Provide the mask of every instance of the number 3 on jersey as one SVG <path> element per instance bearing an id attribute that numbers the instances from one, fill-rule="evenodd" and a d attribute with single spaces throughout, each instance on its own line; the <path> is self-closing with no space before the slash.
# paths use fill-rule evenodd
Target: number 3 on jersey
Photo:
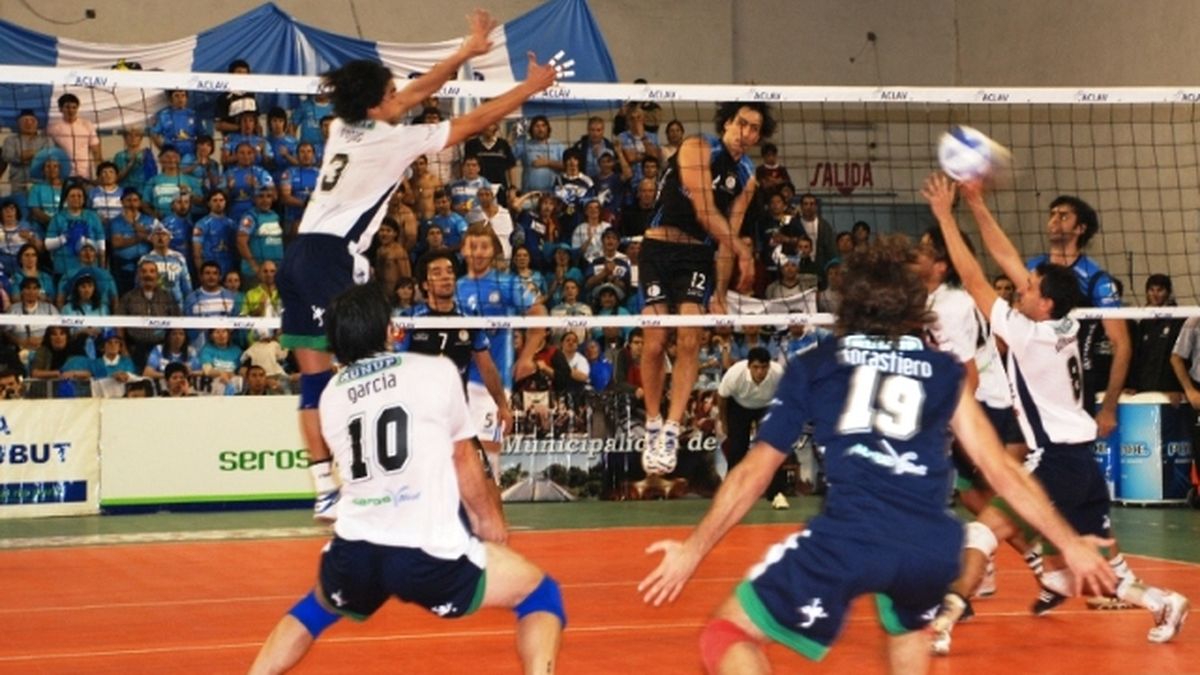
<path id="1" fill-rule="evenodd" d="M 321 174 L 320 187 L 322 191 L 331 191 L 339 182 L 348 164 L 348 154 L 340 153 L 332 157 Z"/>
<path id="2" fill-rule="evenodd" d="M 409 415 L 403 406 L 394 406 L 382 410 L 375 421 L 373 436 L 364 439 L 363 416 L 357 416 L 351 419 L 348 426 L 352 449 L 351 473 L 352 479 L 356 481 L 368 478 L 372 475 L 372 466 L 376 466 L 385 473 L 396 473 L 404 470 L 409 458 Z"/>
<path id="3" fill-rule="evenodd" d="M 858 366 L 851 377 L 846 403 L 838 422 L 838 433 L 864 433 L 874 431 L 889 437 L 904 440 L 912 438 L 919 430 L 920 414 L 924 396 L 924 388 L 920 381 L 900 375 L 887 375 L 875 368 Z"/>

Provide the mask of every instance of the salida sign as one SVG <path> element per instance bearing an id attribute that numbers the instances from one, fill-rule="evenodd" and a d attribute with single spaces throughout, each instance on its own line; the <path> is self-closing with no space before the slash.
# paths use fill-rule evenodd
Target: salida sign
<path id="1" fill-rule="evenodd" d="M 835 190 L 843 195 L 849 195 L 859 188 L 873 188 L 874 184 L 871 163 L 867 162 L 818 162 L 808 183 L 809 187 Z"/>

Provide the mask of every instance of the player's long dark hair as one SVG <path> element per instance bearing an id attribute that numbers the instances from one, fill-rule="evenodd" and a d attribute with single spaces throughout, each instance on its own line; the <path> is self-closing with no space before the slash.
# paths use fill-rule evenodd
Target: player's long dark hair
<path id="1" fill-rule="evenodd" d="M 387 350 L 388 330 L 391 318 L 391 305 L 382 287 L 375 282 L 356 286 L 337 297 L 328 309 L 324 318 L 330 349 L 342 364 L 348 364 Z"/>
<path id="2" fill-rule="evenodd" d="M 913 267 L 917 251 L 904 235 L 892 235 L 878 238 L 865 247 L 853 251 L 846 256 L 840 287 L 842 298 L 836 326 L 841 334 L 864 334 L 891 338 L 920 333 L 935 317 L 926 307 L 927 290 Z"/>
<path id="3" fill-rule="evenodd" d="M 393 77 L 390 70 L 378 62 L 369 60 L 352 60 L 337 68 L 321 75 L 321 90 L 328 94 L 332 102 L 334 113 L 348 123 L 357 123 L 366 119 L 368 109 L 378 105 L 383 99 L 388 83 Z"/>
<path id="4" fill-rule="evenodd" d="M 776 127 L 776 121 L 769 106 L 765 103 L 760 101 L 731 101 L 720 103 L 714 117 L 715 128 L 718 138 L 724 133 L 725 124 L 734 118 L 740 109 L 748 108 L 757 112 L 762 116 L 762 122 L 760 130 L 760 139 L 766 139 L 772 136 Z"/>

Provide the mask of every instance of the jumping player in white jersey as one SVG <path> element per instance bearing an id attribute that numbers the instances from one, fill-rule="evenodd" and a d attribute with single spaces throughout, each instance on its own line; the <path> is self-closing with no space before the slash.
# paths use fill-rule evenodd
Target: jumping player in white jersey
<path id="1" fill-rule="evenodd" d="M 923 191 L 945 236 L 946 246 L 966 288 L 980 309 L 988 312 L 994 333 L 1008 344 L 1007 371 L 1022 432 L 1031 451 L 1028 465 L 1069 522 L 1081 533 L 1105 537 L 1110 530 L 1108 489 L 1090 449 L 1097 436 L 1097 423 L 1084 408 L 1081 360 L 1076 336 L 1080 324 L 1066 315 L 1084 300 L 1071 269 L 1045 261 L 1032 272 L 1026 270 L 1018 253 L 983 202 L 982 187 L 977 183 L 967 183 L 960 188 L 979 226 L 985 247 L 1019 291 L 1015 307 L 1000 299 L 967 246 L 952 213 L 956 186 L 940 172 L 926 180 Z M 1014 534 L 1020 525 L 1029 538 L 1036 532 L 1011 511 L 1012 503 L 991 503 L 968 528 L 963 571 L 935 621 L 934 651 L 945 654 L 949 648 L 949 631 L 965 609 L 960 598 L 977 583 L 985 558 L 995 551 L 998 540 Z M 1190 607 L 1187 598 L 1175 592 L 1150 586 L 1137 579 L 1119 553 L 1108 560 L 1119 581 L 1115 597 L 1150 610 L 1154 620 L 1147 639 L 1159 643 L 1171 640 L 1181 628 Z M 1072 594 L 1072 582 L 1059 557 L 1047 548 L 1046 569 L 1040 579 L 1042 591 L 1032 611 L 1044 615 Z"/>
<path id="2" fill-rule="evenodd" d="M 322 551 L 317 585 L 277 623 L 249 672 L 257 674 L 285 672 L 300 661 L 323 630 L 343 616 L 364 621 L 392 597 L 423 607 L 443 618 L 459 618 L 483 607 L 510 607 L 517 615 L 517 648 L 526 673 L 552 673 L 566 616 L 558 583 L 506 545 L 507 530 L 497 494 L 483 474 L 457 368 L 447 359 L 429 355 L 390 353 L 389 346 L 398 333 L 390 322 L 390 307 L 382 290 L 372 283 L 339 295 L 326 314 L 330 346 L 343 366 L 320 395 L 320 425 L 337 462 L 343 494 L 333 538 Z M 470 531 L 459 517 L 460 503 L 470 520 Z"/>
<path id="3" fill-rule="evenodd" d="M 330 96 L 337 119 L 333 121 L 318 182 L 298 229 L 300 234 L 287 249 L 278 280 L 283 307 L 281 344 L 294 348 L 300 370 L 300 413 L 302 434 L 307 445 L 317 494 L 313 517 L 333 521 L 338 494 L 327 448 L 323 444 L 315 410 L 317 398 L 331 375 L 331 358 L 325 347 L 323 323 L 329 300 L 351 285 L 368 282 L 370 265 L 364 255 L 385 214 L 387 205 L 409 164 L 417 157 L 461 142 L 494 123 L 555 81 L 555 67 L 538 64 L 531 52 L 526 80 L 504 94 L 451 121 L 433 125 L 399 125 L 405 112 L 436 92 L 468 59 L 486 53 L 492 45 L 488 34 L 497 26 L 495 19 L 479 9 L 468 17 L 471 31 L 457 52 L 399 91 L 389 70 L 376 61 L 352 61 L 324 75 L 322 86 Z"/>
<path id="4" fill-rule="evenodd" d="M 940 228 L 934 226 L 925 232 L 917 249 L 917 269 L 929 293 L 927 307 L 937 315 L 926 331 L 926 341 L 935 348 L 955 355 L 964 366 L 967 386 L 975 394 L 1009 454 L 1019 461 L 1023 461 L 1027 450 L 1012 408 L 1012 400 L 1006 375 L 989 324 L 979 311 L 970 295 L 962 289 L 958 274 L 949 258 Z M 956 484 L 961 502 L 973 514 L 978 516 L 995 494 L 958 446 L 953 446 L 953 457 L 956 470 Z M 989 558 L 986 575 L 972 594 L 986 596 L 996 593 L 995 564 Z M 1011 542 L 1023 556 L 1028 552 L 1029 545 L 1019 537 Z"/>
<path id="5" fill-rule="evenodd" d="M 815 442 L 825 447 L 831 487 L 822 513 L 770 551 L 708 621 L 700 637 L 701 658 L 708 672 L 744 675 L 770 671 L 760 643 L 774 640 L 816 661 L 824 657 L 844 627 L 851 599 L 871 592 L 888 640 L 888 662 L 892 673 L 925 673 L 930 659 L 924 629 L 942 594 L 938 585 L 953 577 L 958 566 L 963 527 L 945 508 L 950 467 L 946 451 L 951 427 L 991 483 L 1062 546 L 1078 582 L 1107 587 L 1115 577 L 1093 547 L 1099 541 L 1078 536 L 1055 510 L 1040 487 L 1004 451 L 972 392 L 962 387 L 963 369 L 952 356 L 926 348 L 919 337 L 929 319 L 924 288 L 913 267 L 915 252 L 902 236 L 873 242 L 847 256 L 837 328 L 839 337 L 791 359 L 753 448 L 722 484 L 708 513 L 685 542 L 658 541 L 646 550 L 665 553 L 659 566 L 638 585 L 647 603 L 674 601 L 707 552 L 750 510 L 811 420 Z"/>

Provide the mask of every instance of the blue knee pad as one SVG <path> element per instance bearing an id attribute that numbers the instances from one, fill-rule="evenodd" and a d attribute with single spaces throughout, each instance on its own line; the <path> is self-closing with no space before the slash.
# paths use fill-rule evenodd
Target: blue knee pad
<path id="1" fill-rule="evenodd" d="M 320 373 L 306 374 L 301 374 L 299 380 L 300 387 L 299 406 L 301 410 L 318 408 L 321 394 L 333 375 L 332 369 Z"/>
<path id="2" fill-rule="evenodd" d="M 559 585 L 551 576 L 545 575 L 539 585 L 520 603 L 513 609 L 519 620 L 534 612 L 548 612 L 558 617 L 563 629 L 567 624 L 565 610 Z"/>
<path id="3" fill-rule="evenodd" d="M 331 612 L 321 605 L 317 599 L 314 591 L 311 591 L 290 610 L 289 614 L 297 619 L 308 631 L 315 640 L 324 630 L 341 618 L 338 614 Z"/>

